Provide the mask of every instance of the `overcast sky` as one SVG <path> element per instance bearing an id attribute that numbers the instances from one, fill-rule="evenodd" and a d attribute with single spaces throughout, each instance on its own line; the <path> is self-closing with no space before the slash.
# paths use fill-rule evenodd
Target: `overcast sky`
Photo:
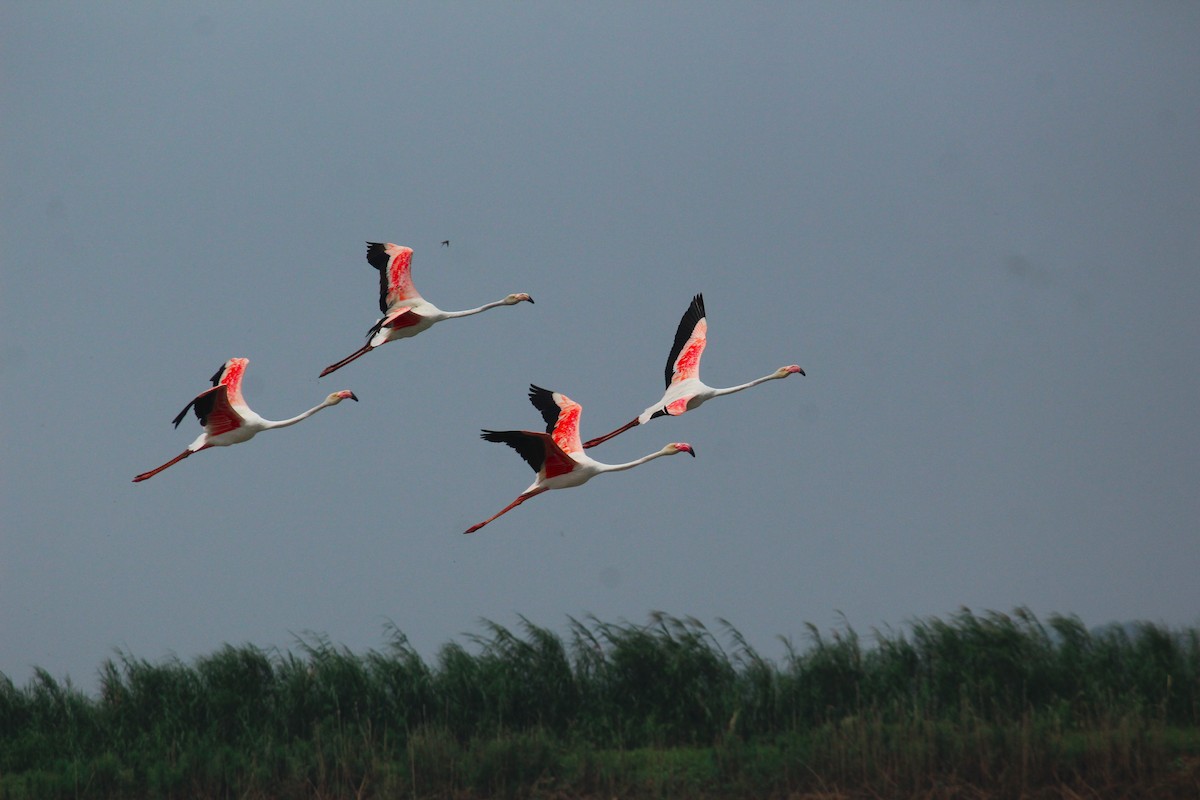
<path id="1" fill-rule="evenodd" d="M 36 665 L 87 688 L 117 648 L 142 659 L 194 658 L 227 643 L 287 647 L 312 630 L 356 651 L 384 646 L 390 620 L 427 656 L 487 619 L 564 629 L 569 616 L 642 623 L 653 610 L 731 622 L 767 656 L 782 653 L 778 635 L 803 643 L 806 623 L 869 630 L 960 609 L 1078 614 L 1088 626 L 1121 619 L 1200 625 L 1200 6 L 1193 3 L 479 3 L 257 4 L 0 3 L 3 188 L 0 516 L 0 671 L 22 686 Z M 795 362 L 808 371 L 627 432 L 589 453 L 619 463 L 683 440 L 697 451 L 535 498 L 471 537 L 460 532 L 506 505 L 534 476 L 512 449 L 479 440 L 479 429 L 540 428 L 526 389 L 534 381 L 581 402 L 584 439 L 613 429 L 657 399 L 677 321 L 696 292 L 705 294 L 710 334 L 701 375 L 715 387 L 741 383 Z M 346 387 L 361 398 L 240 446 L 205 451 L 140 485 L 129 479 L 177 454 L 201 432 L 193 417 L 175 430 L 170 421 L 230 356 L 249 357 L 244 396 L 262 416 L 284 419 Z M 378 315 L 376 274 L 364 260 L 365 240 L 411 245 L 415 286 L 442 309 L 467 309 L 521 290 L 537 301 L 445 323 L 317 380 L 321 368 L 358 348 Z"/>

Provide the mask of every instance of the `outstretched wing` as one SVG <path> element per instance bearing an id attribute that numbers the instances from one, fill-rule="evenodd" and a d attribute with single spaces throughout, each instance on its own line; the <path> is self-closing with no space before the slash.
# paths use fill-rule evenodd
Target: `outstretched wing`
<path id="1" fill-rule="evenodd" d="M 530 384 L 529 400 L 541 413 L 547 424 L 546 432 L 551 434 L 554 441 L 566 454 L 583 450 L 579 432 L 579 424 L 582 406 L 565 395 Z"/>
<path id="2" fill-rule="evenodd" d="M 481 438 L 491 442 L 504 443 L 516 450 L 532 469 L 548 478 L 571 471 L 576 464 L 554 441 L 550 434 L 527 431 L 493 431 L 485 429 L 481 431 Z"/>
<path id="3" fill-rule="evenodd" d="M 411 272 L 412 249 L 391 243 L 375 243 L 367 242 L 367 261 L 380 272 L 380 294 L 379 303 L 381 312 L 385 314 L 394 306 L 420 297 L 411 280 Z"/>
<path id="4" fill-rule="evenodd" d="M 667 388 L 674 382 L 698 377 L 700 359 L 706 344 L 706 316 L 702 294 L 697 294 L 680 321 L 665 369 L 665 380 Z"/>
<path id="5" fill-rule="evenodd" d="M 245 423 L 241 413 L 235 406 L 248 409 L 241 393 L 241 382 L 249 359 L 243 358 L 230 358 L 210 378 L 213 388 L 203 392 L 187 404 L 173 420 L 174 427 L 178 427 L 190 409 L 194 409 L 197 418 L 211 436 L 238 428 Z"/>
<path id="6" fill-rule="evenodd" d="M 191 401 L 174 419 L 174 424 L 177 428 L 189 409 L 194 410 L 195 415 L 210 436 L 216 436 L 236 429 L 244 425 L 244 419 L 229 401 L 229 386 L 222 384 L 204 392 Z"/>

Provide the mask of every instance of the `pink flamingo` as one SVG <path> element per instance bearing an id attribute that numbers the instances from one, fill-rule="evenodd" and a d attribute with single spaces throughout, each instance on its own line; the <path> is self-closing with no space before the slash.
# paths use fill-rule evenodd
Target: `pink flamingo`
<path id="1" fill-rule="evenodd" d="M 726 388 L 713 388 L 703 383 L 699 377 L 700 359 L 706 344 L 707 321 L 702 294 L 697 294 L 681 319 L 665 368 L 666 390 L 662 398 L 628 423 L 607 434 L 584 443 L 583 448 L 591 448 L 631 428 L 655 418 L 666 415 L 677 416 L 696 408 L 712 398 L 739 392 L 770 380 L 781 379 L 793 374 L 806 375 L 805 371 L 797 365 L 785 366 L 768 375 L 743 384 Z"/>
<path id="2" fill-rule="evenodd" d="M 685 452 L 695 457 L 694 449 L 688 443 L 672 443 L 655 452 L 630 462 L 619 464 L 607 464 L 596 461 L 584 454 L 579 434 L 580 405 L 564 395 L 530 384 L 529 400 L 542 414 L 547 424 L 546 433 L 527 431 L 482 431 L 481 438 L 493 442 L 502 442 L 515 449 L 537 474 L 535 481 L 510 504 L 489 518 L 467 529 L 464 533 L 473 533 L 530 498 L 548 490 L 580 486 L 595 476 L 603 473 L 626 470 L 660 457 Z"/>
<path id="3" fill-rule="evenodd" d="M 280 421 L 266 420 L 249 408 L 241 393 L 241 382 L 249 360 L 245 358 L 231 358 L 210 378 L 214 388 L 206 390 L 189 402 L 173 421 L 176 428 L 191 408 L 205 430 L 185 451 L 163 465 L 134 477 L 133 482 L 144 481 L 194 453 L 212 447 L 227 446 L 247 441 L 262 431 L 290 426 L 306 419 L 324 408 L 335 405 L 346 399 L 357 401 L 357 397 L 349 390 L 334 392 L 318 405 L 294 417 Z"/>
<path id="4" fill-rule="evenodd" d="M 477 314 L 492 308 L 523 302 L 534 302 L 528 293 L 512 293 L 501 300 L 468 310 L 451 312 L 443 311 L 421 297 L 411 281 L 412 249 L 391 243 L 367 243 L 367 261 L 380 272 L 380 309 L 384 315 L 367 332 L 367 343 L 361 348 L 345 358 L 325 368 L 321 373 L 322 378 L 387 342 L 415 336 L 440 321 Z"/>

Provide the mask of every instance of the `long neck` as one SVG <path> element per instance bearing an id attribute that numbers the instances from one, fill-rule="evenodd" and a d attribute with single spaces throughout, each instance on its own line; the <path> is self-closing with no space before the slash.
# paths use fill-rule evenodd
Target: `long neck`
<path id="1" fill-rule="evenodd" d="M 714 389 L 712 396 L 714 397 L 732 394 L 755 386 L 770 380 L 779 378 L 779 375 L 773 373 L 770 375 L 764 376 L 740 385 L 724 388 Z"/>
<path id="2" fill-rule="evenodd" d="M 627 470 L 660 457 L 673 454 L 676 452 L 666 447 L 661 450 L 642 457 L 633 461 L 620 464 L 600 464 L 600 472 L 607 472 Z"/>
<path id="3" fill-rule="evenodd" d="M 264 429 L 272 429 L 285 427 L 293 425 L 311 416 L 321 410 L 332 404 L 327 401 L 324 401 L 316 406 L 293 417 L 283 420 L 278 421 L 268 420 L 264 420 Z"/>
<path id="4" fill-rule="evenodd" d="M 489 303 L 476 308 L 460 311 L 445 312 L 445 318 L 455 318 L 468 316 L 480 313 L 499 306 L 508 305 L 502 300 Z"/>

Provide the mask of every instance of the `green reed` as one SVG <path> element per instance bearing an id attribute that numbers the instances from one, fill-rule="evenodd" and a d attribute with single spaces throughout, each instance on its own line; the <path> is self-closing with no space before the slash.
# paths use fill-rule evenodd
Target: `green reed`
<path id="1" fill-rule="evenodd" d="M 90 696 L 40 670 L 24 688 L 0 675 L 0 797 L 329 797 L 486 795 L 527 796 L 558 791 L 686 797 L 719 790 L 745 796 L 843 788 L 895 795 L 928 793 L 955 781 L 1017 793 L 1060 780 L 1087 785 L 1156 786 L 1195 765 L 1200 749 L 1200 632 L 1147 624 L 1090 631 L 1075 617 L 1053 615 L 1044 623 L 1020 607 L 1010 614 L 970 612 L 914 621 L 901 630 L 872 631 L 869 646 L 849 625 L 824 633 L 809 625 L 805 646 L 790 644 L 780 662 L 762 657 L 731 624 L 720 620 L 714 632 L 697 620 L 654 613 L 645 624 L 570 619 L 563 635 L 521 619 L 515 630 L 485 620 L 479 633 L 445 645 L 429 663 L 392 627 L 385 648 L 358 655 L 313 634 L 302 637 L 290 652 L 229 645 L 187 664 L 174 658 L 153 664 L 121 652 L 101 666 L 98 694 Z"/>

